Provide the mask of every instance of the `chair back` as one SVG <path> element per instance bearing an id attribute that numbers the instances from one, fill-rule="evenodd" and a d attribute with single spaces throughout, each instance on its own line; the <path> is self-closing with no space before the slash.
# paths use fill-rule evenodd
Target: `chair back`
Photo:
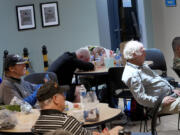
<path id="1" fill-rule="evenodd" d="M 124 67 L 111 67 L 110 69 L 109 67 L 108 74 L 109 78 L 108 87 L 113 95 L 113 96 L 117 97 L 121 97 L 124 98 L 129 97 L 129 98 L 133 96 L 131 94 L 130 91 L 123 91 L 123 89 L 128 89 L 128 88 L 124 83 L 122 80 L 123 70 L 124 72 Z"/>
<path id="2" fill-rule="evenodd" d="M 180 79 L 180 69 L 172 68 L 174 71 L 178 76 Z"/>
<path id="3" fill-rule="evenodd" d="M 57 77 L 55 73 L 51 72 L 42 72 L 40 73 L 32 73 L 24 77 L 24 80 L 34 84 L 43 84 L 44 82 L 44 80 L 47 73 L 48 75 L 50 80 L 52 80 L 56 82 L 57 82 Z"/>
<path id="4" fill-rule="evenodd" d="M 154 63 L 150 65 L 149 65 L 151 69 L 155 70 L 159 70 L 162 71 L 162 75 L 163 77 L 167 76 L 167 68 L 165 58 L 163 54 L 160 49 L 152 48 L 148 49 L 146 51 L 146 58 L 144 58 L 148 61 L 152 61 Z"/>

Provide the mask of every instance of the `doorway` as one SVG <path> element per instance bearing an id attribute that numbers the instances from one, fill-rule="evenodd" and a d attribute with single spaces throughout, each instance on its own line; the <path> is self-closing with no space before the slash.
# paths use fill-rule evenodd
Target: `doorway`
<path id="1" fill-rule="evenodd" d="M 125 0 L 108 0 L 108 8 L 109 22 L 111 41 L 111 49 L 113 50 L 117 50 L 115 49 L 121 47 L 119 46 L 121 42 L 128 41 L 133 39 L 136 40 L 140 40 L 141 36 L 139 28 L 139 26 L 137 14 L 137 4 L 136 0 L 128 0 L 131 2 L 131 6 L 127 7 L 124 6 L 123 1 Z"/>

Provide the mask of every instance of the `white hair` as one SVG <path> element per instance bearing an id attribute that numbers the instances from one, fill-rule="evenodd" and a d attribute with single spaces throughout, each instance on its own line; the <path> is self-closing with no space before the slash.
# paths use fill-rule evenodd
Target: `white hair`
<path id="1" fill-rule="evenodd" d="M 125 45 L 123 52 L 124 58 L 127 60 L 135 58 L 134 57 L 134 55 L 132 54 L 141 55 L 142 55 L 142 53 L 140 49 L 142 48 L 143 44 L 141 42 L 132 40 L 130 41 L 128 41 Z"/>
<path id="2" fill-rule="evenodd" d="M 81 54 L 88 53 L 90 54 L 88 48 L 82 47 L 84 48 L 80 48 L 77 50 L 76 51 L 77 54 Z"/>
<path id="3" fill-rule="evenodd" d="M 86 58 L 90 58 L 90 53 L 88 49 L 89 48 L 78 48 L 80 49 L 76 50 L 76 55 L 80 55 Z"/>

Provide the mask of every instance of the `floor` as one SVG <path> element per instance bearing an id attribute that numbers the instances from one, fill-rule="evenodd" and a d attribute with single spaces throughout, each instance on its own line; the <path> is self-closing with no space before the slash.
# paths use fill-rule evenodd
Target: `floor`
<path id="1" fill-rule="evenodd" d="M 158 133 L 158 135 L 180 135 L 180 129 L 178 132 L 178 114 L 174 114 L 174 115 L 165 116 L 161 117 L 161 121 L 160 124 L 158 124 L 156 129 Z M 129 120 L 128 121 L 125 125 L 122 126 L 126 129 L 132 132 L 139 132 L 140 128 L 140 121 L 135 121 L 133 122 Z M 118 125 L 118 122 L 119 121 L 119 123 L 124 123 L 120 120 L 119 120 L 117 120 L 112 122 Z M 151 120 L 149 120 L 148 123 L 148 128 L 150 132 L 151 124 Z M 122 104 L 121 105 L 120 103 L 119 108 L 123 109 Z M 119 102 L 122 103 L 122 101 Z"/>
<path id="2" fill-rule="evenodd" d="M 158 135 L 180 135 L 180 129 L 179 132 L 177 128 L 178 114 L 175 114 L 173 115 L 161 117 L 161 123 L 157 126 L 156 130 L 157 128 Z M 128 122 L 124 127 L 133 132 L 139 132 L 140 127 L 140 123 L 139 121 L 137 122 Z M 151 122 L 149 119 L 148 124 L 148 128 L 149 130 L 151 126 Z"/>
<path id="3" fill-rule="evenodd" d="M 165 116 L 161 117 L 161 121 L 160 124 L 158 124 L 156 128 L 158 135 L 180 135 L 180 129 L 178 132 L 178 114 L 174 114 L 174 115 Z M 133 122 L 129 120 L 126 121 L 128 121 L 125 125 L 126 117 L 125 120 L 121 119 L 122 120 L 116 120 L 111 123 L 113 124 L 107 123 L 106 127 L 110 128 L 112 124 L 113 125 L 121 125 L 126 129 L 132 132 L 139 132 L 140 128 L 140 121 L 133 121 Z M 149 120 L 148 123 L 148 128 L 150 132 L 151 124 L 151 120 Z M 123 109 L 123 107 L 121 103 L 123 102 L 121 101 L 123 100 L 119 101 L 119 108 L 122 109 Z"/>

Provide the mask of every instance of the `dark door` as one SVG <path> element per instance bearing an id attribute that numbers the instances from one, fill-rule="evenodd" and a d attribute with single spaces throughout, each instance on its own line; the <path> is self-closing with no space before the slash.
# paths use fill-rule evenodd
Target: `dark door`
<path id="1" fill-rule="evenodd" d="M 119 44 L 124 41 L 128 41 L 133 39 L 135 40 L 139 40 L 140 38 L 139 26 L 137 16 L 137 7 L 136 0 L 131 0 L 131 7 L 123 7 L 123 0 L 108 0 L 108 4 L 109 20 L 110 29 L 111 41 L 111 47 L 114 51 L 117 48 L 119 48 Z"/>
<path id="2" fill-rule="evenodd" d="M 120 38 L 120 28 L 119 15 L 119 11 L 118 0 L 107 0 L 108 4 L 108 8 L 109 22 L 110 28 L 111 44 L 111 49 L 114 50 L 119 47 L 120 41 L 121 43 Z"/>

